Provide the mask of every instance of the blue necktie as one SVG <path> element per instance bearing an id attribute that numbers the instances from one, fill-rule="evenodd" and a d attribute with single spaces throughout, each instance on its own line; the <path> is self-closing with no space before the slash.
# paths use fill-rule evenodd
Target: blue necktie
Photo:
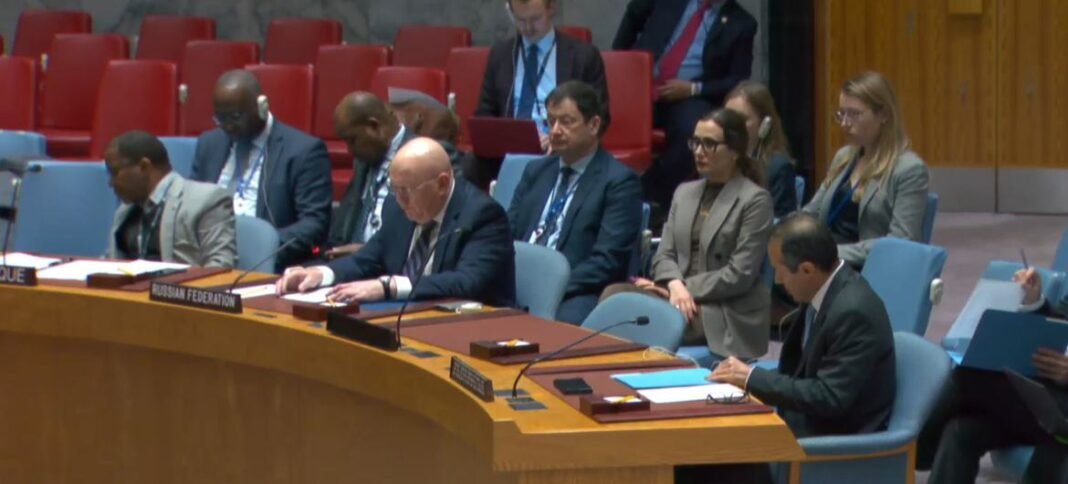
<path id="1" fill-rule="evenodd" d="M 420 269 L 428 258 L 431 247 L 431 235 L 436 225 L 436 221 L 431 221 L 423 225 L 419 238 L 412 250 L 408 260 L 403 270 L 403 276 L 413 279 L 417 276 Z"/>
<path id="2" fill-rule="evenodd" d="M 566 204 L 566 200 L 571 177 L 575 173 L 574 169 L 568 166 L 563 166 L 560 172 L 560 180 L 557 186 L 543 225 L 544 229 L 535 240 L 537 244 L 547 246 L 549 238 L 557 229 L 557 222 Z"/>
<path id="3" fill-rule="evenodd" d="M 805 312 L 805 325 L 803 335 L 802 346 L 803 350 L 806 346 L 814 324 L 817 313 L 816 309 L 812 305 L 808 305 Z"/>
<path id="4" fill-rule="evenodd" d="M 538 44 L 533 44 L 527 48 L 524 63 L 524 77 L 516 114 L 516 118 L 521 119 L 531 119 L 536 96 L 536 90 L 539 79 L 537 74 L 538 66 Z"/>

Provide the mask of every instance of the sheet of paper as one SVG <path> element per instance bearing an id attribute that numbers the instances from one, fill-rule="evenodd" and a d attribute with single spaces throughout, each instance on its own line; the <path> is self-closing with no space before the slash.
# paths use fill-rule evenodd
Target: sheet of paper
<path id="1" fill-rule="evenodd" d="M 248 299 L 266 296 L 275 294 L 275 284 L 263 284 L 261 285 L 256 285 L 239 288 L 232 291 L 232 293 L 240 295 L 244 299 Z"/>
<path id="2" fill-rule="evenodd" d="M 643 390 L 638 392 L 641 396 L 653 403 L 661 404 L 697 401 L 704 401 L 709 394 L 718 399 L 739 398 L 745 393 L 740 389 L 730 384 L 717 383 L 698 386 L 675 387 Z"/>
<path id="3" fill-rule="evenodd" d="M 1023 291 L 1019 284 L 1014 282 L 984 279 L 980 279 L 964 307 L 944 339 L 955 342 L 950 348 L 960 350 L 962 345 L 971 339 L 984 312 L 989 309 L 994 309 L 1013 312 L 1018 311 L 1023 297 Z"/>
<path id="4" fill-rule="evenodd" d="M 184 269 L 191 266 L 184 264 L 158 262 L 141 260 L 131 261 L 85 260 L 77 260 L 51 267 L 38 272 L 38 278 L 44 279 L 85 281 L 88 275 L 97 273 L 137 275 L 158 270 L 169 269 Z"/>
<path id="5" fill-rule="evenodd" d="M 61 259 L 41 257 L 19 252 L 12 252 L 0 257 L 0 265 L 16 266 L 21 267 L 31 267 L 38 270 L 44 269 L 59 262 Z"/>
<path id="6" fill-rule="evenodd" d="M 321 304 L 326 302 L 326 296 L 333 287 L 326 287 L 307 293 L 296 293 L 283 296 L 283 298 L 290 301 L 317 304 Z"/>

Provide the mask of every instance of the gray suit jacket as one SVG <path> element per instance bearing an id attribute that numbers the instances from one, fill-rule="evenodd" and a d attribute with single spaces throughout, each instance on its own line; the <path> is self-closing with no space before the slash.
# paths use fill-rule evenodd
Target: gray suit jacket
<path id="1" fill-rule="evenodd" d="M 838 245 L 839 257 L 855 267 L 862 267 L 875 239 L 886 236 L 891 236 L 916 241 L 920 241 L 927 202 L 929 172 L 922 159 L 910 150 L 898 157 L 889 178 L 883 182 L 876 180 L 869 181 L 863 198 L 859 206 L 858 227 L 860 243 Z M 826 179 L 803 210 L 826 222 L 830 211 L 834 192 L 845 173 L 844 169 L 841 174 L 833 180 Z M 833 172 L 839 165 L 851 162 L 854 150 L 847 146 L 837 152 L 828 171 Z"/>
<path id="2" fill-rule="evenodd" d="M 705 182 L 701 180 L 684 183 L 676 190 L 667 221 L 663 228 L 661 243 L 653 261 L 653 274 L 656 282 L 683 279 L 699 307 L 699 323 L 687 329 L 704 335 L 711 351 L 722 356 L 733 355 L 744 358 L 759 357 L 767 351 L 769 333 L 770 289 L 761 282 L 760 275 L 774 216 L 772 199 L 767 191 L 741 175 L 737 175 L 722 188 L 700 233 L 701 252 L 698 261 L 690 260 L 691 230 Z M 695 277 L 682 278 L 692 263 L 701 269 Z"/>
<path id="3" fill-rule="evenodd" d="M 186 180 L 173 171 L 174 181 L 167 193 L 159 224 L 161 257 L 163 261 L 211 267 L 231 267 L 235 266 L 237 249 L 235 219 L 232 198 L 226 190 L 216 185 Z M 117 238 L 122 235 L 118 232 L 133 206 L 123 203 L 116 211 L 111 231 L 108 254 L 110 258 L 137 258 L 134 254 L 120 254 L 117 248 Z"/>

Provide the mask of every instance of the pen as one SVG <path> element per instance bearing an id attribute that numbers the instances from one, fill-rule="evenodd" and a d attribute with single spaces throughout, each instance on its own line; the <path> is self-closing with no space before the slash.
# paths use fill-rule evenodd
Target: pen
<path id="1" fill-rule="evenodd" d="M 1023 248 L 1020 248 L 1020 255 L 1022 260 L 1023 266 L 1025 270 L 1029 269 L 1029 265 Z"/>

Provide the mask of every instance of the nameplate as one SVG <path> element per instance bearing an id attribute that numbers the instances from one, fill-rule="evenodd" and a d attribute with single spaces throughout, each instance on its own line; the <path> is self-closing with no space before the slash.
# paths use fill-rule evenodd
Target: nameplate
<path id="1" fill-rule="evenodd" d="M 490 402 L 494 401 L 494 394 L 492 381 L 486 377 L 473 367 L 462 361 L 459 357 L 454 356 L 451 358 L 450 371 L 450 378 L 486 402 Z"/>
<path id="2" fill-rule="evenodd" d="M 242 313 L 242 303 L 240 295 L 222 291 L 191 287 L 170 283 L 153 281 L 150 286 L 150 300 L 160 302 L 186 306 L 215 311 L 231 313 Z"/>
<path id="3" fill-rule="evenodd" d="M 397 351 L 400 346 L 396 331 L 390 327 L 375 325 L 363 319 L 352 317 L 337 311 L 329 311 L 326 318 L 326 328 L 329 333 L 386 351 Z"/>
<path id="4" fill-rule="evenodd" d="M 35 268 L 30 267 L 12 266 L 0 265 L 0 284 L 4 285 L 25 286 L 37 286 L 37 272 Z"/>

